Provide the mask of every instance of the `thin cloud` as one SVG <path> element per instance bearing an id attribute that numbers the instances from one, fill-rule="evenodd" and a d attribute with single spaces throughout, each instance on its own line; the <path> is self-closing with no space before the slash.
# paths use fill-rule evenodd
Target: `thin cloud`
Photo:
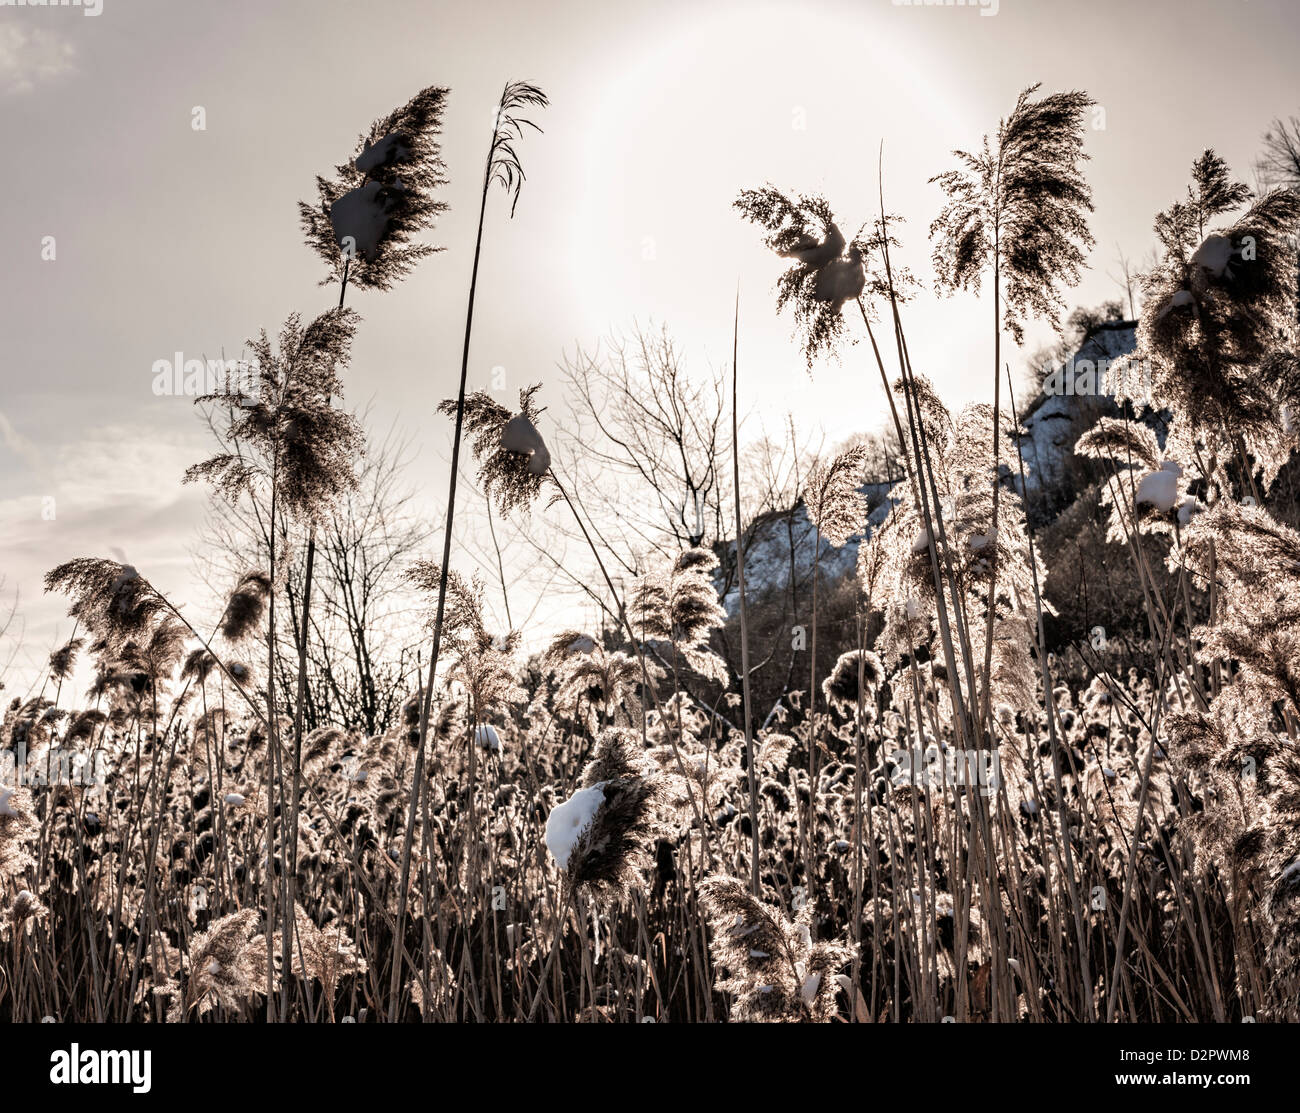
<path id="1" fill-rule="evenodd" d="M 49 30 L 35 27 L 25 27 L 10 23 L 0 27 L 0 92 L 11 95 L 31 93 L 37 86 L 71 72 L 75 69 L 76 48 L 72 42 Z"/>
<path id="2" fill-rule="evenodd" d="M 37 457 L 36 450 L 32 443 L 20 434 L 2 410 L 0 412 L 0 444 L 13 454 L 29 464 L 35 464 Z"/>

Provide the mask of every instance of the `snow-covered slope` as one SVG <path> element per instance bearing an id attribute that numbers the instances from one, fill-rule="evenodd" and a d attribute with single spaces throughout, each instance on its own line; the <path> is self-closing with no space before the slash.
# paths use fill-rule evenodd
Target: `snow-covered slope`
<path id="1" fill-rule="evenodd" d="M 1111 397 L 1103 393 L 1105 372 L 1109 364 L 1135 351 L 1135 321 L 1102 323 L 1089 334 L 1077 352 L 1047 384 L 1056 392 L 1041 394 L 1022 419 L 1020 448 L 1026 470 L 1026 483 L 1029 491 L 1051 487 L 1063 479 L 1077 436 L 1100 416 L 1113 408 Z"/>
<path id="2" fill-rule="evenodd" d="M 752 540 L 745 554 L 746 593 L 748 599 L 757 599 L 768 593 L 788 590 L 793 572 L 796 587 L 802 588 L 811 582 L 816 535 L 802 502 L 791 511 L 766 515 L 755 524 Z M 885 519 L 895 503 L 890 494 L 897 481 L 867 484 L 861 488 L 870 508 L 865 533 L 849 538 L 845 545 L 837 547 L 822 539 L 820 566 L 823 583 L 832 583 L 855 569 L 859 542 Z M 735 614 L 739 601 L 737 585 L 733 582 L 722 599 L 728 614 Z M 734 542 L 728 542 L 724 565 L 734 566 Z"/>
<path id="3" fill-rule="evenodd" d="M 1073 357 L 1047 386 L 1054 392 L 1040 394 L 1029 405 L 1021 422 L 1020 449 L 1025 463 L 1027 490 L 1032 509 L 1050 519 L 1063 508 L 1053 496 L 1065 477 L 1076 439 L 1104 413 L 1116 411 L 1112 398 L 1103 392 L 1108 365 L 1135 350 L 1135 321 L 1118 321 L 1101 324 L 1091 331 Z M 789 512 L 767 514 L 755 524 L 753 541 L 746 553 L 746 581 L 748 598 L 757 599 L 768 593 L 788 590 L 792 575 L 800 591 L 811 583 L 815 534 L 802 503 Z M 885 520 L 896 501 L 890 495 L 897 482 L 864 485 L 871 509 L 866 530 L 839 548 L 822 541 L 821 568 L 824 583 L 832 583 L 854 570 L 860 541 Z M 734 573 L 722 601 L 729 615 L 739 607 Z M 721 561 L 724 568 L 734 568 L 734 542 L 728 542 Z"/>

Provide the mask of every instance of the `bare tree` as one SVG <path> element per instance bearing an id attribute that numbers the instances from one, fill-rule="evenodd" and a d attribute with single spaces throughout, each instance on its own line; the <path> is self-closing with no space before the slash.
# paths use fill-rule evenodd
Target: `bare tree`
<path id="1" fill-rule="evenodd" d="M 430 534 L 411 505 L 414 494 L 403 478 L 410 460 L 409 441 L 390 432 L 361 470 L 359 486 L 318 534 L 318 547 L 324 560 L 320 613 L 312 618 L 322 624 L 315 641 L 320 656 L 314 661 L 318 691 L 316 699 L 326 721 L 354 724 L 371 734 L 385 729 L 395 718 L 405 693 L 401 678 L 409 671 L 411 648 L 401 634 L 408 633 L 412 644 L 418 635 L 416 613 L 406 595 L 403 574 Z"/>
<path id="2" fill-rule="evenodd" d="M 7 640 L 13 641 L 7 652 L 0 650 L 0 691 L 5 688 L 7 677 L 21 646 L 22 624 L 18 617 L 18 592 L 15 588 L 12 601 L 7 606 L 0 602 L 0 646 Z M 5 589 L 5 578 L 0 575 L 0 596 L 3 596 Z M 18 629 L 13 631 L 14 623 L 18 622 Z"/>
<path id="3" fill-rule="evenodd" d="M 682 549 L 709 544 L 726 534 L 722 464 L 729 454 L 723 373 L 714 369 L 701 379 L 690 375 L 666 328 L 634 327 L 629 337 L 613 335 L 589 350 L 580 347 L 562 365 L 572 413 L 572 426 L 561 428 L 561 439 L 570 450 L 565 455 L 574 462 L 573 486 L 581 492 L 592 517 L 619 531 L 622 550 L 675 556 Z"/>
<path id="4" fill-rule="evenodd" d="M 900 443 L 897 432 L 891 425 L 885 425 L 879 432 L 858 434 L 850 437 L 837 447 L 836 453 L 843 452 L 852 447 L 860 447 L 864 449 L 863 463 L 865 482 L 869 484 L 888 483 L 905 477 Z"/>
<path id="5" fill-rule="evenodd" d="M 1263 136 L 1264 147 L 1257 161 L 1257 172 L 1262 183 L 1268 187 L 1300 187 L 1300 117 L 1292 116 L 1287 119 L 1277 118 Z"/>
<path id="6" fill-rule="evenodd" d="M 1134 287 L 1140 280 L 1140 273 L 1133 268 L 1132 259 L 1125 255 L 1122 248 L 1117 245 L 1117 262 L 1121 271 L 1118 276 L 1107 273 L 1108 277 L 1124 291 L 1128 309 L 1128 320 L 1136 319 L 1134 296 Z"/>
<path id="7" fill-rule="evenodd" d="M 413 492 L 404 480 L 411 456 L 409 441 L 392 430 L 364 456 L 356 489 L 346 493 L 316 531 L 315 604 L 311 612 L 304 714 L 309 729 L 329 723 L 376 734 L 392 722 L 408 687 L 403 679 L 413 671 L 420 628 L 402 576 L 430 533 L 412 506 Z M 266 560 L 269 549 L 268 522 L 250 504 L 213 500 L 198 551 L 203 553 L 202 573 L 218 598 L 235 576 Z M 296 662 L 301 648 L 306 536 L 302 529 L 281 519 L 277 531 L 277 550 L 288 540 L 290 556 L 284 589 L 288 619 L 276 633 L 283 644 L 278 674 L 273 678 L 282 699 L 290 699 L 296 691 Z"/>

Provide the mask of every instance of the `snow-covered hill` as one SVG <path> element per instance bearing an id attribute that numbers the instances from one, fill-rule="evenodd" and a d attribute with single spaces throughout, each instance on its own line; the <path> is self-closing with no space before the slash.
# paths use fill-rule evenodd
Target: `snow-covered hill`
<path id="1" fill-rule="evenodd" d="M 1074 356 L 1048 378 L 1044 390 L 1026 410 L 1022 418 L 1020 450 L 1025 464 L 1027 489 L 1032 493 L 1059 484 L 1063 479 L 1078 436 L 1104 414 L 1114 410 L 1113 400 L 1104 392 L 1105 374 L 1110 364 L 1134 351 L 1136 321 L 1114 321 L 1099 325 L 1090 332 Z"/>
<path id="2" fill-rule="evenodd" d="M 770 593 L 788 590 L 792 575 L 798 589 L 811 584 L 816 534 L 801 502 L 790 511 L 768 514 L 754 523 L 752 539 L 745 555 L 746 594 L 748 599 L 758 599 Z M 860 542 L 887 517 L 896 501 L 889 496 L 899 481 L 866 484 L 861 489 L 868 501 L 867 532 L 850 538 L 845 545 L 837 547 L 822 539 L 820 565 L 822 583 L 833 583 L 854 570 Z M 734 581 L 722 598 L 728 614 L 734 614 L 740 600 Z M 734 566 L 735 553 L 733 541 L 728 543 L 723 566 Z"/>
<path id="3" fill-rule="evenodd" d="M 1106 371 L 1113 362 L 1135 351 L 1135 321 L 1114 321 L 1101 324 L 1089 332 L 1077 352 L 1045 384 L 1045 390 L 1029 404 L 1021 422 L 1020 448 L 1025 464 L 1027 493 L 1032 512 L 1040 522 L 1055 516 L 1074 496 L 1063 488 L 1076 439 L 1103 414 L 1116 411 L 1112 398 L 1104 392 Z M 815 534 L 802 503 L 789 511 L 771 513 L 758 520 L 746 559 L 747 595 L 752 599 L 789 589 L 792 577 L 801 591 L 811 583 Z M 896 502 L 890 495 L 898 481 L 864 485 L 870 511 L 866 531 L 839 548 L 822 541 L 821 568 L 824 583 L 833 583 L 855 569 L 859 543 L 884 521 Z M 734 572 L 722 600 L 728 614 L 734 614 L 739 604 Z M 720 556 L 723 568 L 734 568 L 734 541 L 729 541 Z"/>

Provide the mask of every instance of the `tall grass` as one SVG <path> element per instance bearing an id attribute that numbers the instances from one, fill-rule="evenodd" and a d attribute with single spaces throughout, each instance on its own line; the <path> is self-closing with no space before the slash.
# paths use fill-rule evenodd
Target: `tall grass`
<path id="1" fill-rule="evenodd" d="M 514 147 L 527 127 L 538 129 L 536 124 L 519 114 L 531 108 L 546 107 L 547 99 L 540 89 L 525 82 L 510 82 L 504 87 L 495 114 L 492 139 L 485 162 L 466 315 L 445 520 L 443 550 L 429 666 L 421 703 L 419 738 L 412 775 L 406 829 L 402 845 L 396 931 L 399 942 L 403 936 L 407 908 L 410 867 L 416 817 L 423 797 L 426 747 L 430 714 L 440 653 L 459 472 L 459 459 L 473 318 L 487 200 L 491 185 L 498 184 L 512 198 L 511 213 L 513 217 L 525 175 Z M 390 1021 L 396 1019 L 404 956 L 399 944 L 392 967 Z"/>

